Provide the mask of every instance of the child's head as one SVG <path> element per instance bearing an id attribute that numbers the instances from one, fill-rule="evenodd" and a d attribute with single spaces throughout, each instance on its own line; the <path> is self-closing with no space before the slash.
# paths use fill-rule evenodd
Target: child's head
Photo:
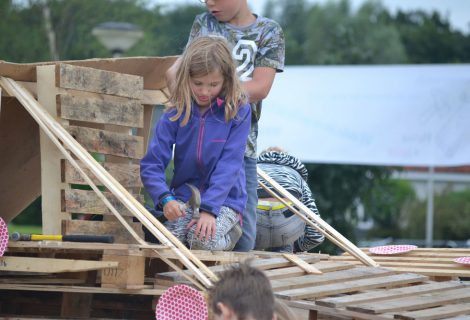
<path id="1" fill-rule="evenodd" d="M 176 82 L 175 89 L 170 98 L 170 102 L 177 110 L 177 114 L 172 120 L 178 119 L 184 112 L 185 115 L 181 125 L 187 124 L 190 114 L 192 100 L 202 107 L 207 107 L 218 97 L 222 97 L 225 101 L 225 117 L 226 121 L 234 118 L 238 111 L 239 104 L 244 102 L 244 97 L 238 77 L 235 62 L 232 57 L 230 49 L 227 42 L 223 37 L 217 36 L 203 36 L 195 39 L 189 44 L 182 56 L 181 63 L 176 75 Z"/>
<path id="2" fill-rule="evenodd" d="M 220 275 L 220 279 L 210 291 L 210 307 L 216 319 L 259 320 L 272 320 L 274 316 L 274 295 L 269 280 L 263 272 L 251 266 L 247 263 L 240 263 L 240 265 L 225 271 Z"/>
<path id="3" fill-rule="evenodd" d="M 225 22 L 232 22 L 236 17 L 245 12 L 250 12 L 247 4 L 247 0 L 199 0 L 203 3 L 205 3 L 208 10 L 218 21 Z"/>

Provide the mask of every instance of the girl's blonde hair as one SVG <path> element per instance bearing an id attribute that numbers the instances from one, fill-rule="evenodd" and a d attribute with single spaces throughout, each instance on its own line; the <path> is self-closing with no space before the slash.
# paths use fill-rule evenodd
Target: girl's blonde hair
<path id="1" fill-rule="evenodd" d="M 226 40 L 220 36 L 202 36 L 193 40 L 186 49 L 182 56 L 180 65 L 176 74 L 176 82 L 175 87 L 169 99 L 168 109 L 176 109 L 176 115 L 169 119 L 173 121 L 178 120 L 184 113 L 184 117 L 181 126 L 187 125 L 191 114 L 192 94 L 190 86 L 190 77 L 201 77 L 215 71 L 220 71 L 223 77 L 224 81 L 221 93 L 224 97 L 225 103 L 225 120 L 228 121 L 234 118 L 238 111 L 240 104 L 246 102 L 236 70 L 236 64 L 232 57 L 230 49 Z"/>

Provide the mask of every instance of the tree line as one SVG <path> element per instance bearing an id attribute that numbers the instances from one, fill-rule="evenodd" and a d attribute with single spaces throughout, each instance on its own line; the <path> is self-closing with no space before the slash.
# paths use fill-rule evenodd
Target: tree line
<path id="1" fill-rule="evenodd" d="M 391 12 L 379 1 L 367 1 L 357 10 L 353 10 L 349 0 L 333 1 L 315 5 L 306 0 L 269 0 L 262 14 L 279 22 L 284 30 L 286 38 L 286 64 L 306 65 L 353 64 L 443 63 L 470 63 L 470 36 L 452 28 L 448 20 L 438 12 L 427 12 L 420 10 Z M 91 33 L 94 26 L 107 21 L 121 21 L 135 24 L 143 30 L 144 38 L 126 54 L 130 56 L 164 56 L 180 54 L 186 43 L 191 25 L 196 14 L 204 12 L 205 7 L 195 0 L 193 4 L 174 6 L 154 5 L 148 0 L 2 0 L 0 4 L 0 33 L 0 59 L 20 63 L 54 60 L 75 60 L 110 56 L 108 52 Z M 50 47 L 48 36 L 48 21 L 55 38 L 54 48 Z"/>

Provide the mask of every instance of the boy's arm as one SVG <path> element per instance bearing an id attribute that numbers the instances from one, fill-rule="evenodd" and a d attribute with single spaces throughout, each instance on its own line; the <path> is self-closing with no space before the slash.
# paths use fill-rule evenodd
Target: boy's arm
<path id="1" fill-rule="evenodd" d="M 276 69 L 269 67 L 258 67 L 254 69 L 251 80 L 246 81 L 242 83 L 242 88 L 248 96 L 250 104 L 251 103 L 257 102 L 266 98 L 271 89 L 276 73 Z"/>

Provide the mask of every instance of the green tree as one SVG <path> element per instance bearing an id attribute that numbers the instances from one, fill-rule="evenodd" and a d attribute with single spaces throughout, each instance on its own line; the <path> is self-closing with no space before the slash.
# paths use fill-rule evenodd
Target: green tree
<path id="1" fill-rule="evenodd" d="M 410 182 L 402 180 L 396 180 L 386 179 L 375 184 L 374 186 L 362 199 L 366 216 L 366 218 L 371 218 L 374 223 L 374 227 L 368 232 L 368 237 L 389 237 L 398 238 L 402 237 L 402 230 L 406 225 L 408 218 L 407 213 L 416 201 L 416 194 Z"/>
<path id="2" fill-rule="evenodd" d="M 392 20 L 398 29 L 410 63 L 461 63 L 470 61 L 470 35 L 465 36 L 459 31 L 455 31 L 451 29 L 450 23 L 437 12 L 427 13 L 420 10 L 408 12 L 398 11 L 396 17 Z"/>
<path id="3" fill-rule="evenodd" d="M 391 169 L 383 167 L 372 166 L 339 165 L 319 164 L 307 164 L 306 166 L 309 173 L 309 178 L 308 182 L 312 191 L 322 219 L 329 223 L 335 229 L 352 242 L 356 241 L 356 236 L 355 231 L 358 221 L 357 209 L 361 199 L 374 188 L 375 185 L 388 179 L 391 173 Z M 338 249 L 328 241 L 324 241 L 326 242 L 314 250 L 317 251 L 335 253 Z"/>
<path id="4" fill-rule="evenodd" d="M 286 64 L 382 64 L 406 62 L 406 54 L 400 39 L 400 34 L 394 25 L 389 23 L 389 13 L 379 1 L 367 1 L 357 12 L 353 12 L 349 1 L 329 2 L 323 5 L 312 5 L 303 0 L 287 1 L 271 0 L 266 14 L 279 21 L 284 30 L 286 37 Z"/>
<path id="5" fill-rule="evenodd" d="M 434 213 L 433 238 L 437 240 L 466 240 L 469 238 L 468 227 L 470 224 L 470 189 L 458 191 L 452 191 L 450 186 L 441 193 L 434 195 Z M 406 226 L 403 230 L 404 237 L 413 238 L 424 238 L 425 234 L 426 204 L 426 200 L 416 201 L 410 208 L 407 218 Z"/>

